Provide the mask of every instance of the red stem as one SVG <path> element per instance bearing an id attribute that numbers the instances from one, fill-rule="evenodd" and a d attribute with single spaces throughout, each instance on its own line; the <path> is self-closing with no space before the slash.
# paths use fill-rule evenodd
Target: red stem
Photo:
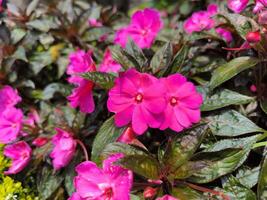
<path id="1" fill-rule="evenodd" d="M 83 150 L 86 161 L 89 161 L 89 158 L 86 147 L 85 146 L 82 141 L 81 141 L 78 139 L 76 139 L 77 143 L 81 146 L 82 150 Z"/>

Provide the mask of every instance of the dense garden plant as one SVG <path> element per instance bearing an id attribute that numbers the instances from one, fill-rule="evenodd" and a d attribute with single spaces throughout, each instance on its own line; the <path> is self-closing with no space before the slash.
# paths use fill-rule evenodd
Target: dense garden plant
<path id="1" fill-rule="evenodd" d="M 267 0 L 225 0 L 215 1 L 161 0 L 138 2 L 128 1 L 51 0 L 47 1 L 39 0 L 18 1 L 14 0 L 0 0 L 0 200 L 144 200 L 257 200 L 267 200 L 267 64 Z"/>

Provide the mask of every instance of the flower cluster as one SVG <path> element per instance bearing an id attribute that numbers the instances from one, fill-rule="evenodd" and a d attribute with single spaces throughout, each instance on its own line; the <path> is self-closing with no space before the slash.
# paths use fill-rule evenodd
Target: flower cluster
<path id="1" fill-rule="evenodd" d="M 125 48 L 128 39 L 129 37 L 141 48 L 150 48 L 155 38 L 163 26 L 163 23 L 160 18 L 160 13 L 156 10 L 148 8 L 141 11 L 136 11 L 132 16 L 130 24 L 126 27 L 119 29 L 116 33 L 115 39 L 114 40 L 115 44 L 118 44 Z"/>
<path id="2" fill-rule="evenodd" d="M 162 130 L 169 128 L 178 132 L 189 127 L 200 120 L 200 106 L 202 103 L 202 96 L 197 92 L 195 87 L 192 83 L 187 81 L 185 77 L 179 74 L 170 75 L 170 77 L 158 79 L 149 74 L 137 72 L 135 69 L 131 69 L 121 74 L 115 81 L 115 85 L 109 92 L 109 96 L 107 104 L 109 111 L 114 112 L 115 114 L 115 124 L 120 127 L 131 124 L 135 133 L 142 134 L 146 131 L 148 127 L 155 128 L 159 128 Z"/>

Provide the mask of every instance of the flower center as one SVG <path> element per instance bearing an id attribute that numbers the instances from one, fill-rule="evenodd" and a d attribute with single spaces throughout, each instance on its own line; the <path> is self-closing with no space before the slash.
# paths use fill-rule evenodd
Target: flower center
<path id="1" fill-rule="evenodd" d="M 178 104 L 178 102 L 177 98 L 173 97 L 171 97 L 170 102 L 171 105 L 174 106 Z"/>
<path id="2" fill-rule="evenodd" d="M 113 196 L 113 191 L 111 187 L 107 187 L 106 189 L 105 187 L 104 196 L 104 200 L 111 200 Z"/>
<path id="3" fill-rule="evenodd" d="M 143 95 L 140 93 L 139 93 L 135 96 L 135 100 L 137 103 L 141 103 L 143 99 Z"/>

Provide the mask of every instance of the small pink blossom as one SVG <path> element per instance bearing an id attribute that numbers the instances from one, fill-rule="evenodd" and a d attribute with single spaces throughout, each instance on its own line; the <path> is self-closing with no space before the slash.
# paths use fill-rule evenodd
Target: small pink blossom
<path id="1" fill-rule="evenodd" d="M 32 151 L 29 145 L 24 141 L 19 141 L 19 142 L 9 145 L 5 146 L 4 149 L 3 153 L 4 155 L 12 160 L 12 164 L 8 171 L 6 171 L 3 173 L 7 175 L 12 174 L 16 174 L 21 171 L 23 170 L 30 160 Z"/>
<path id="2" fill-rule="evenodd" d="M 209 4 L 207 8 L 207 12 L 211 15 L 209 16 L 213 16 L 217 14 L 219 10 L 218 7 L 218 5 L 213 3 L 214 4 Z"/>
<path id="3" fill-rule="evenodd" d="M 172 196 L 168 195 L 163 195 L 165 196 L 155 199 L 158 200 L 180 200 Z"/>
<path id="4" fill-rule="evenodd" d="M 67 97 L 70 102 L 71 107 L 76 108 L 76 107 L 80 107 L 81 112 L 88 113 L 90 113 L 94 111 L 95 106 L 93 98 L 93 82 L 92 82 L 81 77 L 77 74 L 87 72 L 96 71 L 96 69 L 95 65 L 91 56 L 93 54 L 90 52 L 86 52 L 81 50 L 78 50 L 78 51 L 70 54 L 70 63 L 68 67 L 67 72 L 70 76 L 68 80 L 69 82 L 74 84 L 78 86 L 73 90 L 71 95 Z"/>
<path id="5" fill-rule="evenodd" d="M 23 123 L 33 127 L 35 127 L 35 123 L 36 124 L 40 123 L 41 119 L 40 121 L 40 117 L 39 115 L 35 109 L 32 109 L 28 114 L 27 118 L 25 119 L 24 119 Z"/>
<path id="6" fill-rule="evenodd" d="M 215 22 L 211 17 L 210 13 L 206 11 L 200 11 L 193 13 L 193 15 L 186 20 L 184 24 L 184 28 L 186 32 L 190 34 L 194 32 L 200 32 L 204 30 L 209 30 L 213 28 L 215 24 Z"/>
<path id="7" fill-rule="evenodd" d="M 126 125 L 131 122 L 134 132 L 139 135 L 143 134 L 147 129 L 149 127 L 154 128 L 158 128 L 162 121 L 162 113 L 166 106 L 166 102 L 164 98 L 165 89 L 158 79 L 146 73 L 139 73 L 134 69 L 130 69 L 125 72 L 120 74 L 120 75 L 115 81 L 115 85 L 109 92 L 109 96 L 107 104 L 109 111 L 115 113 L 115 122 L 116 126 L 121 127 Z"/>
<path id="8" fill-rule="evenodd" d="M 53 136 L 52 141 L 52 142 L 54 145 L 53 151 L 50 154 L 51 159 L 52 157 L 52 161 L 54 169 L 58 170 L 65 166 L 70 162 L 74 155 L 76 148 L 77 143 L 73 138 L 70 133 L 67 132 L 59 128 L 56 128 L 57 134 Z"/>
<path id="9" fill-rule="evenodd" d="M 105 51 L 103 60 L 99 67 L 99 71 L 102 72 L 112 72 L 116 73 L 120 71 L 121 67 L 121 65 L 115 61 L 112 57 L 111 52 L 109 49 L 105 49 L 107 50 Z"/>
<path id="10" fill-rule="evenodd" d="M 0 143 L 2 143 L 6 144 L 16 140 L 20 133 L 22 126 L 23 118 L 23 114 L 21 110 L 13 107 L 12 107 L 4 110 L 4 111 L 0 116 Z"/>
<path id="11" fill-rule="evenodd" d="M 6 85 L 0 91 L 0 113 L 4 111 L 7 108 L 13 107 L 14 106 L 21 101 L 21 97 L 18 95 L 18 91 L 10 86 Z"/>
<path id="12" fill-rule="evenodd" d="M 256 0 L 255 3 L 255 5 L 253 9 L 253 13 L 257 13 L 261 11 L 265 8 L 265 6 L 260 0 Z"/>
<path id="13" fill-rule="evenodd" d="M 101 22 L 94 18 L 90 18 L 88 21 L 89 25 L 92 27 L 102 27 L 103 25 Z"/>
<path id="14" fill-rule="evenodd" d="M 130 24 L 128 26 L 118 30 L 115 37 L 114 42 L 124 47 L 126 46 L 127 41 L 129 37 L 133 39 L 136 44 L 141 48 L 150 48 L 154 40 L 159 32 L 162 28 L 163 27 L 163 23 L 160 18 L 160 12 L 154 9 L 149 8 L 145 8 L 147 9 L 136 11 L 132 16 Z"/>
<path id="15" fill-rule="evenodd" d="M 249 1 L 250 0 L 228 0 L 227 3 L 228 8 L 233 11 L 233 12 L 238 13 L 242 12 L 246 7 Z"/>
<path id="16" fill-rule="evenodd" d="M 38 147 L 40 147 L 46 144 L 49 140 L 48 138 L 44 137 L 39 137 L 35 139 L 34 139 L 32 143 L 34 145 Z"/>
<path id="17" fill-rule="evenodd" d="M 219 27 L 220 28 L 216 28 L 215 30 L 219 36 L 220 35 L 227 43 L 229 43 L 233 40 L 232 33 L 227 29 Z"/>
<path id="18" fill-rule="evenodd" d="M 133 175 L 131 171 L 116 165 L 112 164 L 124 156 L 121 154 L 116 154 L 103 161 L 103 169 L 99 168 L 95 163 L 90 161 L 86 161 L 80 164 L 76 167 L 76 171 L 79 175 L 74 178 L 74 184 L 76 191 L 68 200 L 84 200 L 88 199 L 97 200 L 130 200 L 130 190 L 132 186 L 133 179 Z"/>
<path id="19" fill-rule="evenodd" d="M 167 102 L 167 106 L 164 112 L 164 120 L 160 127 L 161 130 L 168 128 L 178 132 L 186 128 L 191 127 L 192 123 L 196 123 L 200 121 L 200 107 L 203 101 L 201 95 L 197 92 L 195 87 L 192 83 L 187 81 L 185 77 L 179 74 L 175 74 L 165 78 L 161 79 L 162 83 L 166 86 L 167 91 L 165 96 Z"/>
<path id="20" fill-rule="evenodd" d="M 257 92 L 257 88 L 253 83 L 250 87 L 250 91 L 253 92 Z"/>

